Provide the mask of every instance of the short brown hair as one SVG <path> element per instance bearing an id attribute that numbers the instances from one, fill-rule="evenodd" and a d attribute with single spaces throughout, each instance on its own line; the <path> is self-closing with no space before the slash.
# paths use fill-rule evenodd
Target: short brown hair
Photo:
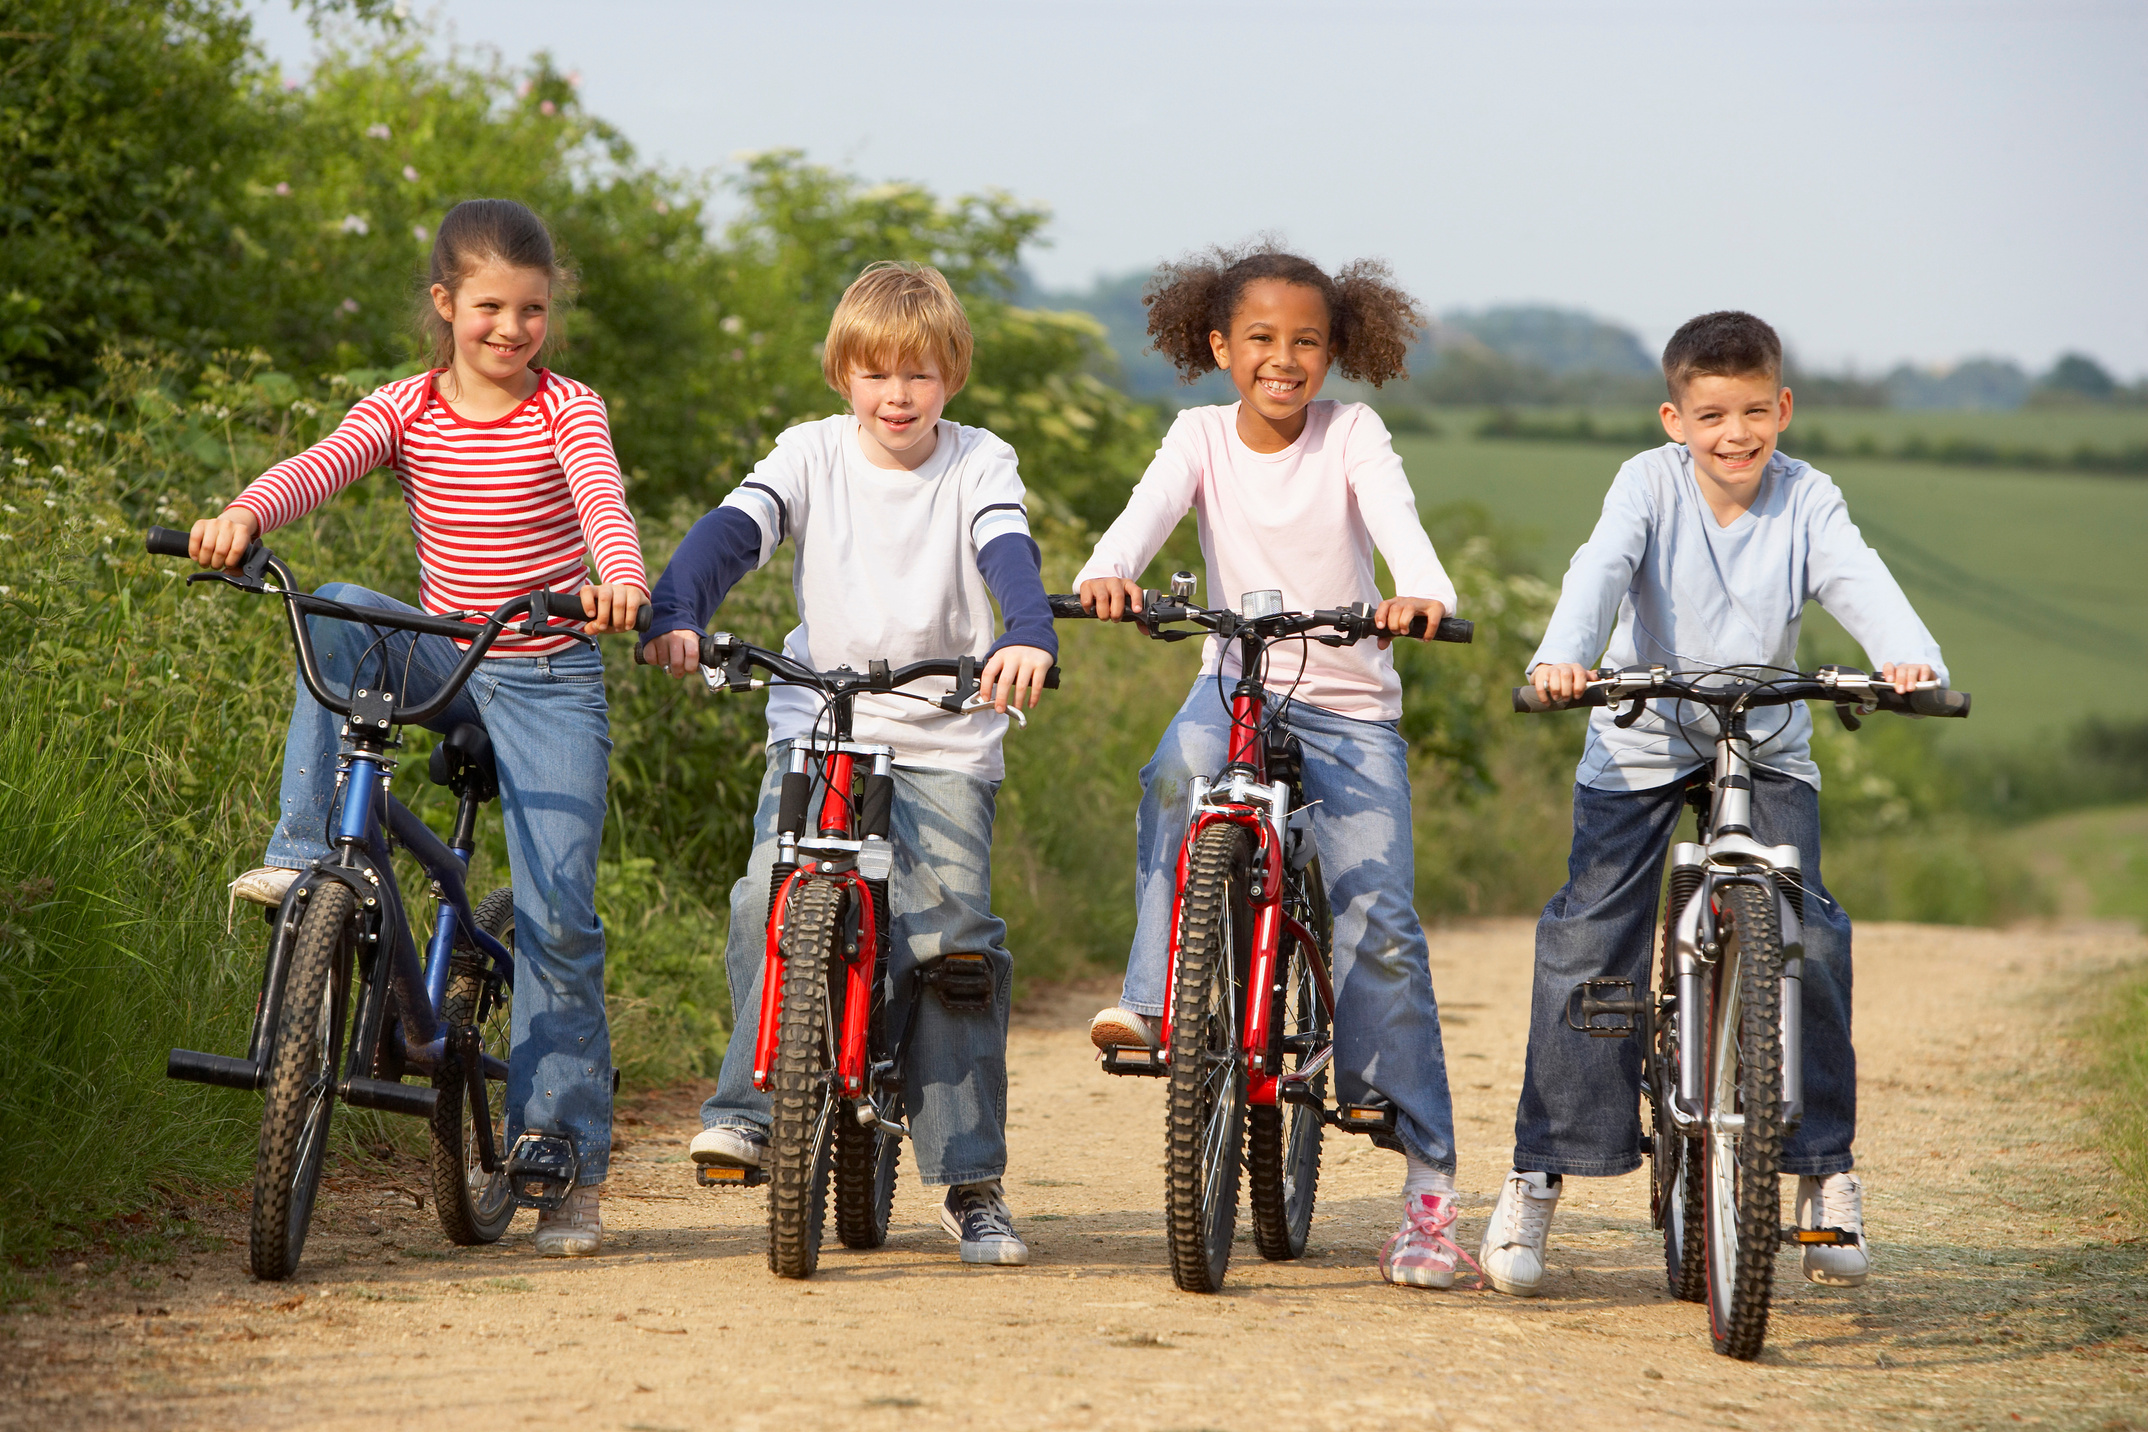
<path id="1" fill-rule="evenodd" d="M 870 264 L 846 290 L 832 316 L 822 355 L 823 374 L 830 388 L 846 394 L 850 373 L 879 364 L 926 357 L 937 365 L 951 397 L 966 384 L 972 360 L 973 336 L 965 311 L 944 275 L 934 267 L 910 262 L 882 261 Z"/>
<path id="2" fill-rule="evenodd" d="M 1676 331 L 1663 351 L 1662 366 L 1672 402 L 1680 401 L 1688 384 L 1698 376 L 1763 376 L 1780 386 L 1783 369 L 1783 349 L 1778 335 L 1770 325 L 1747 312 L 1726 310 L 1705 314 L 1689 320 Z"/>
<path id="3" fill-rule="evenodd" d="M 442 286 L 452 299 L 472 272 L 489 264 L 544 271 L 558 301 L 570 297 L 576 276 L 559 260 L 552 235 L 542 219 L 524 204 L 508 199 L 476 199 L 456 204 L 442 219 L 432 245 L 425 293 L 420 296 L 418 315 L 432 368 L 452 368 L 455 350 L 452 324 L 440 316 L 430 296 L 431 285 Z M 561 329 L 549 327 L 545 344 L 531 359 L 532 367 L 561 343 Z"/>
<path id="4" fill-rule="evenodd" d="M 1407 376 L 1406 359 L 1409 347 L 1425 324 L 1414 300 L 1393 283 L 1388 265 L 1373 259 L 1348 264 L 1333 278 L 1311 261 L 1263 242 L 1241 249 L 1218 248 L 1159 266 L 1143 295 L 1152 347 L 1174 365 L 1186 383 L 1217 369 L 1208 335 L 1213 331 L 1228 333 L 1246 289 L 1255 282 L 1272 279 L 1318 291 L 1327 306 L 1335 368 L 1345 378 L 1377 386 Z"/>

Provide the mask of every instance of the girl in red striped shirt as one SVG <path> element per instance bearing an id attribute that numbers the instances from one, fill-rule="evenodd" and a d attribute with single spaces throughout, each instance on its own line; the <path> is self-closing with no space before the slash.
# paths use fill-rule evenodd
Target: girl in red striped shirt
<path id="1" fill-rule="evenodd" d="M 484 612 L 537 588 L 579 589 L 590 634 L 630 629 L 649 587 L 601 399 L 592 389 L 533 365 L 545 349 L 554 288 L 565 279 L 543 221 L 513 200 L 475 200 L 455 206 L 441 224 L 432 250 L 430 302 L 423 315 L 434 353 L 431 371 L 389 384 L 359 402 L 329 438 L 262 474 L 220 516 L 194 524 L 190 552 L 204 567 L 234 568 L 253 537 L 288 523 L 376 468 L 394 471 L 411 512 L 425 612 Z M 435 729 L 475 723 L 491 737 L 514 887 L 516 968 L 507 1113 L 509 1143 L 526 1129 L 571 1135 L 579 1153 L 580 1185 L 562 1208 L 539 1216 L 536 1249 L 549 1256 L 594 1253 L 601 1240 L 598 1189 L 608 1171 L 612 1061 L 603 995 L 603 936 L 593 898 L 611 748 L 600 658 L 570 638 L 505 635 L 497 642 Z M 233 882 L 238 895 L 276 905 L 298 873 L 326 854 L 340 724 L 299 685 L 287 739 L 280 816 L 262 867 Z M 347 621 L 311 617 L 324 677 L 348 688 L 368 650 L 383 651 L 411 701 L 424 701 L 458 662 L 462 646 L 447 637 L 372 630 Z M 346 583 L 329 583 L 319 594 L 349 605 L 412 611 L 393 599 Z"/>

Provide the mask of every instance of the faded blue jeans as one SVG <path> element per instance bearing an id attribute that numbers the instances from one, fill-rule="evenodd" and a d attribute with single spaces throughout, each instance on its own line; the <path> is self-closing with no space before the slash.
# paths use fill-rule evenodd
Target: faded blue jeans
<path id="1" fill-rule="evenodd" d="M 1668 844 L 1682 810 L 1684 779 L 1645 791 L 1605 791 L 1577 785 L 1568 883 L 1547 903 L 1537 928 L 1534 986 L 1525 1077 L 1516 1115 L 1514 1169 L 1567 1175 L 1616 1176 L 1636 1170 L 1641 1164 L 1638 1102 L 1643 1053 L 1634 1039 L 1599 1039 L 1569 1029 L 1564 1018 L 1568 994 L 1579 982 L 1599 978 L 1626 979 L 1647 988 L 1659 941 L 1658 907 Z M 1822 1176 L 1851 1169 L 1856 1113 L 1856 1070 L 1851 1038 L 1851 924 L 1821 881 L 1818 792 L 1802 781 L 1757 769 L 1753 774 L 1753 828 L 1759 841 L 1798 846 L 1805 890 L 1802 1001 L 1805 1111 L 1801 1125 L 1785 1144 L 1781 1168 L 1789 1174 Z"/>
<path id="2" fill-rule="evenodd" d="M 596 866 L 606 802 L 610 740 L 601 658 L 584 646 L 546 656 L 485 658 L 432 729 L 474 722 L 490 735 L 500 780 L 500 804 L 513 881 L 515 921 L 515 975 L 506 1115 L 510 1142 L 525 1129 L 571 1134 L 578 1151 L 582 1184 L 602 1183 L 608 1171 L 612 1116 L 611 1051 L 604 999 L 604 935 L 594 904 Z M 300 679 L 287 739 L 279 818 L 265 858 L 271 866 L 302 869 L 326 855 L 341 718 L 318 706 Z M 333 618 L 309 617 L 321 673 L 329 688 L 348 693 L 357 674 L 377 684 L 382 651 L 398 685 L 409 660 L 403 701 L 420 702 L 439 689 L 464 654 L 448 637 L 366 628 Z M 347 604 L 410 613 L 417 609 L 352 584 L 330 583 L 317 594 Z M 358 673 L 357 663 L 381 636 L 387 640 Z"/>
<path id="3" fill-rule="evenodd" d="M 1011 957 L 1004 945 L 1006 926 L 990 911 L 990 853 L 998 783 L 952 771 L 896 767 L 890 834 L 896 860 L 890 882 L 890 963 L 895 997 L 888 1010 L 889 1039 L 898 1039 L 908 1017 L 915 968 L 952 952 L 985 955 L 995 994 L 989 1011 L 952 1013 L 926 991 L 909 1051 L 905 1103 L 919 1177 L 926 1186 L 960 1185 L 1001 1177 L 1006 1167 L 1007 1033 L 1011 1002 Z M 726 964 L 735 1020 L 716 1091 L 702 1106 L 703 1125 L 768 1129 L 771 1098 L 751 1083 L 762 995 L 770 874 L 775 862 L 780 783 L 791 741 L 772 746 L 755 816 L 755 841 L 745 873 L 732 887 Z"/>
<path id="4" fill-rule="evenodd" d="M 1336 1091 L 1345 1102 L 1381 1097 L 1395 1106 L 1399 1139 L 1411 1156 L 1452 1174 L 1456 1166 L 1451 1099 L 1425 937 L 1414 907 L 1414 863 L 1407 745 L 1393 724 L 1354 719 L 1270 693 L 1268 710 L 1303 744 L 1303 789 L 1314 806 L 1314 835 L 1333 915 Z M 1211 675 L 1197 680 L 1141 775 L 1144 793 L 1137 815 L 1137 923 L 1121 1005 L 1153 1017 L 1163 1010 L 1177 860 L 1190 819 L 1189 784 L 1194 776 L 1216 776 L 1226 760 L 1231 713 Z"/>

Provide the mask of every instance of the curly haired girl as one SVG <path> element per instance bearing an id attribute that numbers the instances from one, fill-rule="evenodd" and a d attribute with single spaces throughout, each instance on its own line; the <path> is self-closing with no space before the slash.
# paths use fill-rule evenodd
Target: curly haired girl
<path id="1" fill-rule="evenodd" d="M 1401 634 L 1421 615 L 1429 632 L 1457 603 L 1452 586 L 1418 520 L 1414 496 L 1382 422 L 1367 405 L 1316 399 L 1329 371 L 1377 386 L 1403 375 L 1407 346 L 1423 320 L 1380 262 L 1358 261 L 1332 277 L 1305 258 L 1262 246 L 1207 254 L 1161 267 L 1145 296 L 1151 340 L 1189 382 L 1216 368 L 1227 373 L 1241 400 L 1182 411 L 1132 496 L 1077 578 L 1085 609 L 1112 621 L 1141 610 L 1138 578 L 1189 507 L 1195 508 L 1211 590 L 1224 596 L 1278 588 L 1286 610 L 1376 603 L 1379 630 Z M 1455 1218 L 1453 1118 L 1425 937 L 1415 912 L 1408 751 L 1399 731 L 1400 686 L 1384 636 L 1376 647 L 1309 644 L 1294 680 L 1269 673 L 1273 718 L 1303 745 L 1303 786 L 1317 809 L 1316 839 L 1334 920 L 1335 1078 L 1343 1101 L 1390 1103 L 1406 1166 L 1403 1224 L 1379 1257 L 1384 1278 L 1408 1286 L 1448 1288 L 1464 1255 L 1449 1234 Z M 1230 711 L 1215 696 L 1215 679 L 1239 674 L 1234 645 L 1211 637 L 1201 675 L 1142 772 L 1144 795 L 1137 816 L 1137 927 L 1120 1004 L 1097 1015 L 1090 1032 L 1097 1047 L 1155 1047 L 1164 998 L 1175 871 L 1192 778 L 1217 772 L 1226 757 Z M 1394 574 L 1398 595 L 1381 601 L 1373 573 L 1376 546 Z"/>

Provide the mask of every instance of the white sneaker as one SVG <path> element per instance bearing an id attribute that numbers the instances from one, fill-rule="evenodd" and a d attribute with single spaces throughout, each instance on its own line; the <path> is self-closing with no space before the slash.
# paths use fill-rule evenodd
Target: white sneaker
<path id="1" fill-rule="evenodd" d="M 1857 1287 L 1865 1283 L 1871 1269 L 1862 1220 L 1861 1183 L 1853 1173 L 1844 1172 L 1822 1177 L 1801 1176 L 1795 1205 L 1798 1229 L 1839 1228 L 1854 1235 L 1854 1244 L 1809 1244 L 1802 1247 L 1801 1268 L 1806 1279 L 1814 1283 L 1839 1287 Z"/>
<path id="2" fill-rule="evenodd" d="M 1156 1019 L 1115 1005 L 1101 1012 L 1091 1021 L 1090 1036 L 1093 1045 L 1101 1051 L 1116 1047 L 1142 1048 L 1153 1051 L 1159 1047 Z"/>
<path id="3" fill-rule="evenodd" d="M 558 1209 L 540 1211 L 535 1232 L 535 1247 L 539 1256 L 556 1257 L 586 1256 L 599 1250 L 603 1238 L 599 1198 L 600 1185 L 582 1185 L 575 1188 Z"/>
<path id="4" fill-rule="evenodd" d="M 689 1155 L 695 1164 L 750 1168 L 761 1168 L 768 1144 L 768 1136 L 757 1129 L 718 1125 L 703 1129 L 689 1144 Z"/>
<path id="5" fill-rule="evenodd" d="M 1485 1277 L 1498 1291 L 1525 1298 L 1538 1294 L 1547 1266 L 1548 1231 L 1562 1188 L 1545 1173 L 1509 1171 L 1481 1243 L 1479 1259 Z"/>
<path id="6" fill-rule="evenodd" d="M 286 894 L 301 872 L 292 869 L 264 866 L 246 872 L 227 884 L 227 932 L 231 929 L 235 916 L 235 903 L 241 899 L 271 908 L 280 906 Z"/>

